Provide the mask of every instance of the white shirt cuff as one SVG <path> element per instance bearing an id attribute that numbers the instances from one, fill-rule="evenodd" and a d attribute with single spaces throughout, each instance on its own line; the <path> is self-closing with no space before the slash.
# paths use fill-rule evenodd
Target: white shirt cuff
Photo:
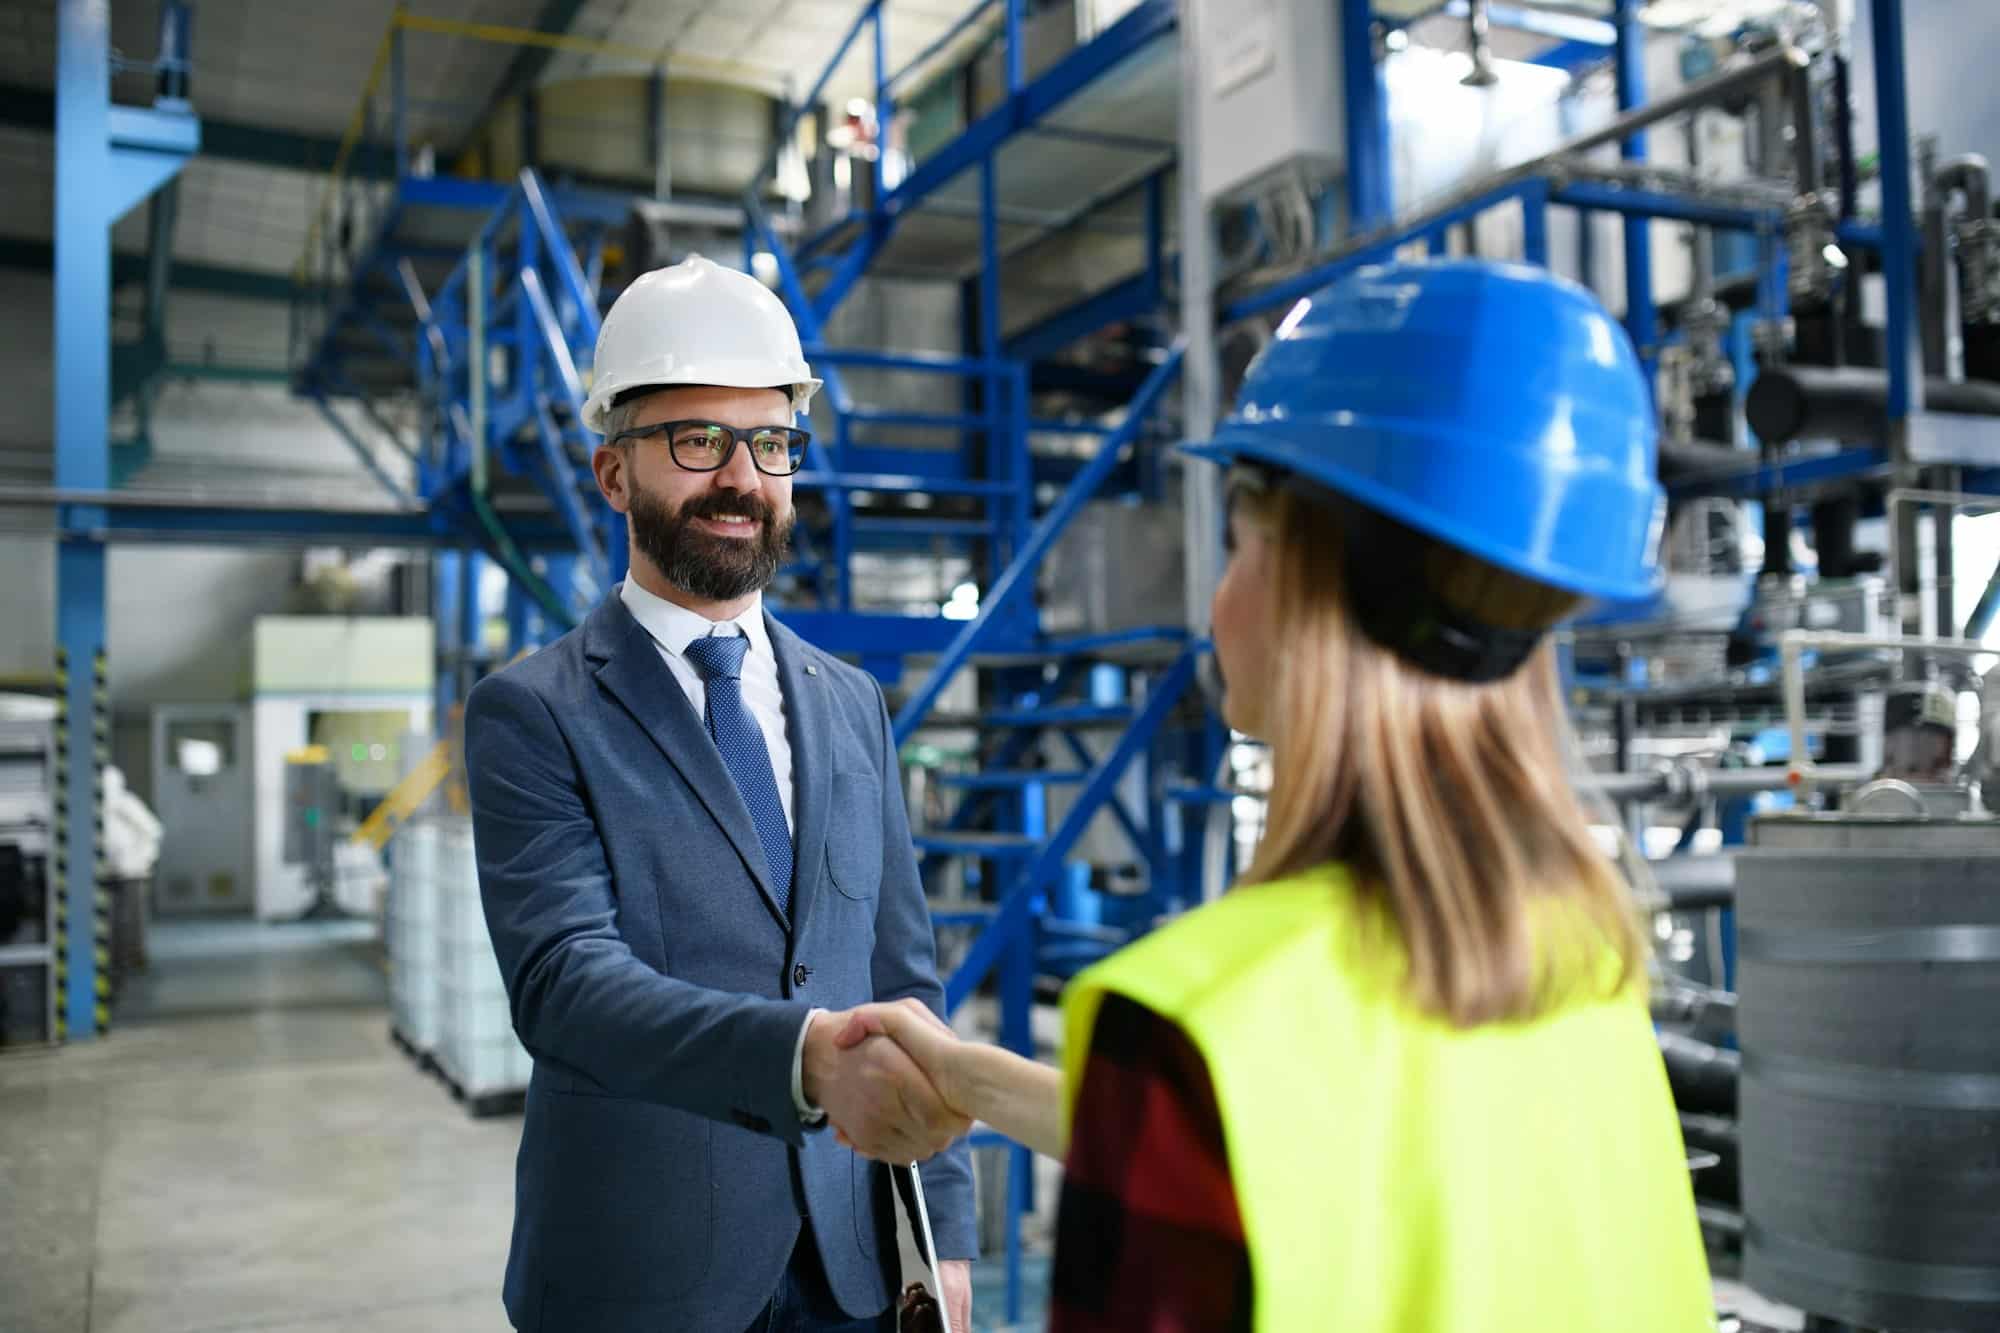
<path id="1" fill-rule="evenodd" d="M 801 1123 L 812 1126 L 822 1124 L 827 1116 L 824 1110 L 811 1104 L 806 1098 L 803 1087 L 803 1054 L 806 1038 L 814 1019 L 826 1011 L 816 1008 L 810 1010 L 799 1031 L 794 1050 L 791 1069 L 791 1088 L 792 1098 Z"/>

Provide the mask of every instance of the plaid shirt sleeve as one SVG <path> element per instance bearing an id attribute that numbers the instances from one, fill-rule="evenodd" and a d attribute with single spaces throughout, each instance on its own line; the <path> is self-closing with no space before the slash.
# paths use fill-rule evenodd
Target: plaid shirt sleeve
<path id="1" fill-rule="evenodd" d="M 1079 1091 L 1058 1215 L 1056 1258 L 1052 1284 L 1051 1333 L 1192 1333 L 1196 1330 L 1247 1330 L 1251 1327 L 1252 1280 L 1249 1256 L 1230 1174 L 1221 1120 L 1206 1064 L 1181 1029 L 1128 998 L 1108 995 L 1101 1004 Z"/>

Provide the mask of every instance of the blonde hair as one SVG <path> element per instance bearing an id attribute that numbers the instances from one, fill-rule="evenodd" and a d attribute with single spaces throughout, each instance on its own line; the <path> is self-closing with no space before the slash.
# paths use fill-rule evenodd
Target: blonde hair
<path id="1" fill-rule="evenodd" d="M 1545 642 L 1513 674 L 1491 683 L 1465 683 L 1422 672 L 1365 636 L 1351 609 L 1339 519 L 1325 505 L 1288 488 L 1234 497 L 1240 513 L 1273 537 L 1275 677 L 1271 701 L 1273 780 L 1265 830 L 1244 884 L 1280 880 L 1331 860 L 1347 865 L 1358 891 L 1387 911 L 1407 957 L 1406 993 L 1417 1006 L 1461 1027 L 1535 1016 L 1559 1004 L 1578 977 L 1625 987 L 1643 955 L 1637 920 L 1624 885 L 1591 838 L 1588 819 L 1567 774 L 1568 734 L 1550 645 Z M 1426 540 L 1421 567 L 1407 571 L 1448 602 L 1490 624 L 1527 629 L 1553 624 L 1574 600 Z M 1615 979 L 1596 965 L 1615 958 Z"/>

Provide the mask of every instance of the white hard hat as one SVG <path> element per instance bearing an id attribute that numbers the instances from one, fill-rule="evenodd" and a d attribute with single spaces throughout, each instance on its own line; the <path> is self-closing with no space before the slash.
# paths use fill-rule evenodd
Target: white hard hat
<path id="1" fill-rule="evenodd" d="M 645 273 L 630 284 L 605 315 L 595 349 L 595 377 L 584 407 L 584 426 L 603 435 L 612 403 L 628 390 L 685 385 L 789 389 L 794 413 L 803 413 L 823 381 L 813 376 L 804 358 L 796 326 L 780 299 L 755 278 L 695 255 L 678 264 Z"/>

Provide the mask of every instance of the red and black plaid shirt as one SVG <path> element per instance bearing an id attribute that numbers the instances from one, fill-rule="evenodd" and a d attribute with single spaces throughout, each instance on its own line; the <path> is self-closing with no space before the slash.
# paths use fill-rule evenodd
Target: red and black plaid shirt
<path id="1" fill-rule="evenodd" d="M 1227 1158 L 1221 1119 L 1206 1064 L 1181 1029 L 1126 997 L 1107 995 L 1101 1005 L 1078 1094 L 1059 1210 L 1050 1322 L 1051 1333 L 1191 1333 L 1196 1330 L 1247 1330 L 1251 1327 L 1252 1273 Z"/>

